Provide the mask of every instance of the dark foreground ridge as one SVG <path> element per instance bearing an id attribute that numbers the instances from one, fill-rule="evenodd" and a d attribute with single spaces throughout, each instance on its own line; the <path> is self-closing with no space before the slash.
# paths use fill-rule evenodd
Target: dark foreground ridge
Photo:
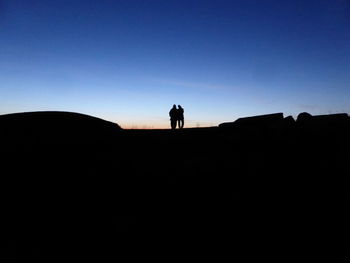
<path id="1" fill-rule="evenodd" d="M 170 261 L 197 260 L 247 262 L 349 262 L 349 229 L 346 214 L 349 206 L 350 122 L 347 114 L 312 116 L 304 112 L 295 120 L 280 113 L 243 118 L 216 127 L 175 130 L 123 130 L 116 124 L 83 114 L 55 112 L 6 114 L 0 116 L 1 190 L 2 203 L 1 254 L 5 262 L 103 262 L 152 260 L 161 262 Z"/>

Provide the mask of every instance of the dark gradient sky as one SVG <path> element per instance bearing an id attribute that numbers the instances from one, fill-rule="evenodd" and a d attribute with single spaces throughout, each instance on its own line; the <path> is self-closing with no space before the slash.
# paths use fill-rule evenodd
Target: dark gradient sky
<path id="1" fill-rule="evenodd" d="M 25 111 L 48 110 L 59 110 L 80 112 L 117 122 L 123 127 L 169 127 L 168 112 L 174 103 L 183 105 L 188 126 L 216 125 L 224 121 L 232 121 L 239 117 L 277 112 L 295 116 L 302 111 L 318 114 L 350 111 L 350 1 L 346 0 L 255 0 L 226 1 L 186 0 L 172 0 L 78 1 L 0 0 L 0 114 Z"/>

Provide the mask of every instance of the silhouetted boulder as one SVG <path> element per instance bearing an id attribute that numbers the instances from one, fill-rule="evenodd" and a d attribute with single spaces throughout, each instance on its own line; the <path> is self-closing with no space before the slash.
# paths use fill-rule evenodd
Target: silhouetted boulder
<path id="1" fill-rule="evenodd" d="M 288 117 L 284 118 L 284 124 L 295 124 L 296 121 L 295 120 L 292 116 L 286 116 Z"/>
<path id="2" fill-rule="evenodd" d="M 270 114 L 254 116 L 241 118 L 237 119 L 235 122 L 231 122 L 223 123 L 219 125 L 220 128 L 224 128 L 243 127 L 267 127 L 273 125 L 280 124 L 284 121 L 283 113 L 273 113 L 275 114 Z"/>
<path id="3" fill-rule="evenodd" d="M 348 114 L 344 113 L 339 113 L 337 114 L 323 115 L 319 115 L 313 116 L 312 120 L 315 124 L 322 125 L 340 125 L 348 123 L 349 117 L 348 119 Z"/>
<path id="4" fill-rule="evenodd" d="M 293 127 L 295 127 L 296 122 L 294 118 L 292 116 L 288 116 L 284 118 L 282 124 L 280 125 L 275 126 L 275 128 L 280 128 L 284 130 L 282 131 L 287 131 L 291 132 L 293 131 Z"/>
<path id="5" fill-rule="evenodd" d="M 123 129 L 117 124 L 84 114 L 69 112 L 46 111 L 44 112 L 31 112 L 8 114 L 0 116 L 0 135 L 2 140 L 12 140 L 17 143 L 48 142 L 53 143 L 57 142 L 59 143 L 68 141 L 71 142 L 87 142 L 95 140 L 102 140 L 117 133 Z"/>
<path id="6" fill-rule="evenodd" d="M 335 127 L 344 126 L 349 124 L 349 118 L 348 114 L 344 113 L 333 114 L 325 115 L 317 115 L 313 116 L 308 113 L 303 112 L 305 113 L 300 113 L 298 116 L 297 122 L 300 124 L 315 127 L 326 127 L 330 128 Z"/>
<path id="7" fill-rule="evenodd" d="M 308 121 L 312 119 L 312 115 L 306 112 L 304 112 L 300 113 L 297 117 L 297 122 L 299 123 L 303 123 Z"/>

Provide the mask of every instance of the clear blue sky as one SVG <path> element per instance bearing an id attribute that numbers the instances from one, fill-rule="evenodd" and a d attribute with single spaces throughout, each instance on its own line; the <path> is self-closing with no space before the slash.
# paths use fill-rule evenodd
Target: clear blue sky
<path id="1" fill-rule="evenodd" d="M 295 116 L 304 110 L 314 114 L 325 114 L 339 112 L 350 112 L 350 0 L 235 0 L 230 1 L 184 0 L 98 0 L 94 1 L 84 0 L 0 0 L 0 114 L 25 111 L 52 110 L 74 111 L 91 115 L 119 123 L 123 128 L 136 127 L 169 127 L 168 112 L 174 103 L 184 106 L 186 127 L 216 125 L 225 121 L 232 121 L 239 117 L 277 112 Z"/>

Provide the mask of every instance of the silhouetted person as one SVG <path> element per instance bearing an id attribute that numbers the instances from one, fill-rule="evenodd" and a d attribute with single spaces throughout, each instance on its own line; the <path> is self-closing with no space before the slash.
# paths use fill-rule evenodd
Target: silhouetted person
<path id="1" fill-rule="evenodd" d="M 172 108 L 169 112 L 170 119 L 171 129 L 175 129 L 176 128 L 177 120 L 177 109 L 175 103 Z"/>
<path id="2" fill-rule="evenodd" d="M 178 105 L 177 114 L 178 127 L 181 129 L 184 127 L 184 109 L 180 106 L 182 105 Z"/>

